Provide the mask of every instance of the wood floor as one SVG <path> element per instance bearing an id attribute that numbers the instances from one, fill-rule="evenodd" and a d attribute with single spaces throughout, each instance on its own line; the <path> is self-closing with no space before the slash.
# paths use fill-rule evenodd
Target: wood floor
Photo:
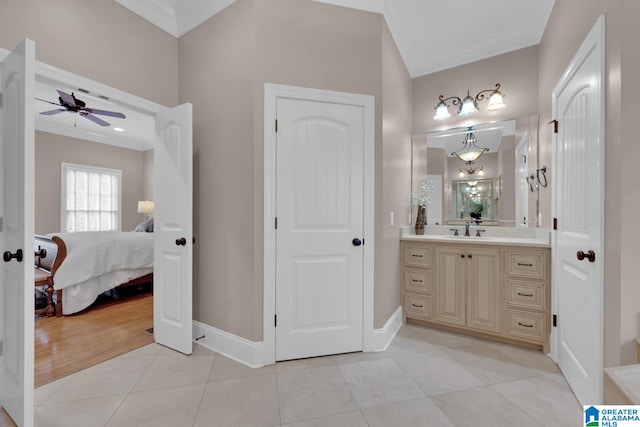
<path id="1" fill-rule="evenodd" d="M 153 327 L 153 297 L 150 291 L 126 296 L 122 299 L 116 300 L 101 297 L 101 301 L 87 310 L 76 315 L 57 317 L 36 317 L 35 322 L 35 384 L 36 388 L 109 359 L 154 342 L 153 336 L 144 330 Z"/>

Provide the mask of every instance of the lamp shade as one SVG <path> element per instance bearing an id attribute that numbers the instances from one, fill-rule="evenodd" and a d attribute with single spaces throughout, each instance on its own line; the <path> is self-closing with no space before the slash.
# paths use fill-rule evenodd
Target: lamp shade
<path id="1" fill-rule="evenodd" d="M 478 111 L 478 107 L 476 101 L 468 94 L 463 100 L 460 107 L 459 114 L 461 116 L 468 116 L 473 114 L 477 112 Z"/>
<path id="2" fill-rule="evenodd" d="M 450 117 L 451 115 L 448 110 L 448 105 L 443 101 L 442 101 L 437 105 L 436 109 L 436 113 L 434 117 L 433 116 L 434 120 L 444 120 Z"/>
<path id="3" fill-rule="evenodd" d="M 487 106 L 487 110 L 492 111 L 496 111 L 505 108 L 505 104 L 503 100 L 503 97 L 502 93 L 497 90 L 495 91 L 494 91 L 490 97 L 489 102 Z"/>
<path id="4" fill-rule="evenodd" d="M 154 209 L 154 201 L 150 201 L 146 200 L 148 201 L 138 201 L 138 210 L 137 208 L 138 213 L 149 214 L 153 213 Z"/>

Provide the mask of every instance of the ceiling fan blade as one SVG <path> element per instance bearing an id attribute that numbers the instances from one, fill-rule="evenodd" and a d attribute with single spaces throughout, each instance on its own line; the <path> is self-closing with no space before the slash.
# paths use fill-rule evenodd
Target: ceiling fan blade
<path id="1" fill-rule="evenodd" d="M 63 109 L 56 109 L 52 110 L 39 113 L 42 115 L 52 115 L 67 111 L 69 110 Z"/>
<path id="2" fill-rule="evenodd" d="M 123 113 L 103 110 L 90 108 L 86 108 L 90 113 L 103 115 L 120 118 L 124 119 L 126 117 Z"/>
<path id="3" fill-rule="evenodd" d="M 60 97 L 65 104 L 70 104 L 68 105 L 76 106 L 76 104 L 75 100 L 73 96 L 66 93 L 62 91 L 58 90 L 57 91 Z"/>
<path id="4" fill-rule="evenodd" d="M 100 118 L 89 113 L 80 113 L 81 115 L 82 116 L 90 120 L 99 125 L 104 127 L 106 126 L 110 126 L 110 123 L 107 122 L 101 119 Z"/>

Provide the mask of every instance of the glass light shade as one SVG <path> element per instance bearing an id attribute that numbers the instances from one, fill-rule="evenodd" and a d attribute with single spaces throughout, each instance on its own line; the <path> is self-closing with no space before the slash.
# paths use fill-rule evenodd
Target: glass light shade
<path id="1" fill-rule="evenodd" d="M 154 209 L 154 202 L 152 201 L 138 201 L 138 213 L 148 214 L 153 213 Z"/>
<path id="2" fill-rule="evenodd" d="M 474 99 L 468 94 L 464 99 L 461 104 L 459 112 L 460 117 L 461 116 L 468 116 L 473 114 L 477 112 L 478 110 L 477 105 Z"/>
<path id="3" fill-rule="evenodd" d="M 480 168 L 479 172 L 478 170 L 478 175 L 480 176 L 484 176 L 485 174 L 482 168 Z"/>
<path id="4" fill-rule="evenodd" d="M 448 110 L 448 105 L 443 101 L 442 101 L 437 105 L 436 109 L 436 113 L 433 118 L 435 119 L 433 120 L 444 120 L 450 117 L 451 115 Z"/>
<path id="5" fill-rule="evenodd" d="M 464 171 L 460 170 L 459 175 L 459 177 L 464 177 L 465 175 Z"/>
<path id="6" fill-rule="evenodd" d="M 474 149 L 470 150 L 462 150 L 458 152 L 454 152 L 455 155 L 461 160 L 465 162 L 470 162 L 474 161 L 480 157 L 486 150 L 487 149 Z"/>
<path id="7" fill-rule="evenodd" d="M 505 104 L 503 100 L 503 96 L 498 90 L 494 91 L 490 97 L 489 102 L 486 108 L 490 111 L 496 111 L 505 108 Z"/>

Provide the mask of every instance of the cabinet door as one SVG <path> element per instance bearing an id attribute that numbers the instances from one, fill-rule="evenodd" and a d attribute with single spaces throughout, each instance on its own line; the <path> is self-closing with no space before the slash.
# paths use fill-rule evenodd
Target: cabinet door
<path id="1" fill-rule="evenodd" d="M 465 308 L 466 256 L 466 250 L 451 248 L 436 248 L 436 297 L 437 301 L 436 308 L 436 320 L 447 323 L 458 325 L 465 325 Z"/>
<path id="2" fill-rule="evenodd" d="M 467 259 L 467 326 L 483 330 L 496 332 L 501 330 L 500 287 L 500 251 L 496 249 L 473 249 L 468 252 Z"/>

